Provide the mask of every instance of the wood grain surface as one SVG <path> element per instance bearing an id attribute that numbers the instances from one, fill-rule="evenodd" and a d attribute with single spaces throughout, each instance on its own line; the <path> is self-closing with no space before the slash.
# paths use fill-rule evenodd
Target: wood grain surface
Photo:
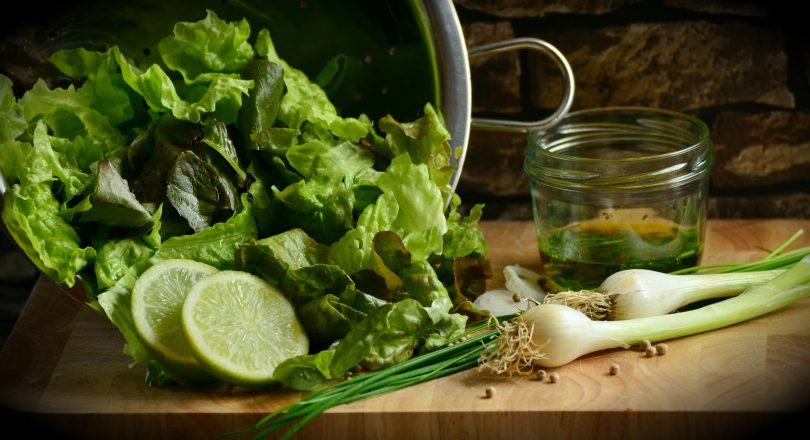
<path id="1" fill-rule="evenodd" d="M 802 300 L 776 313 L 724 329 L 670 341 L 668 354 L 649 358 L 636 349 L 601 351 L 554 369 L 560 376 L 559 383 L 541 382 L 525 376 L 499 377 L 470 370 L 389 394 L 331 409 L 306 426 L 296 438 L 413 439 L 730 438 L 754 438 L 796 422 L 810 407 L 810 300 Z M 40 278 L 0 355 L 0 404 L 17 422 L 68 438 L 207 438 L 248 427 L 268 412 L 301 398 L 303 394 L 280 389 L 260 390 L 226 387 L 203 390 L 188 390 L 177 387 L 157 388 L 145 386 L 143 365 L 129 366 L 118 331 L 103 317 L 73 301 L 48 281 Z M 764 257 L 763 249 L 773 248 L 802 227 L 808 232 L 793 246 L 810 245 L 810 220 L 719 220 L 709 222 L 704 263 L 752 261 Z M 502 287 L 501 267 L 510 263 L 537 269 L 538 260 L 533 225 L 528 222 L 486 222 L 482 225 L 491 248 L 490 254 L 495 274 L 488 287 Z M 612 363 L 620 365 L 620 373 L 612 377 L 608 372 Z M 484 398 L 484 389 L 495 386 L 495 398 Z"/>

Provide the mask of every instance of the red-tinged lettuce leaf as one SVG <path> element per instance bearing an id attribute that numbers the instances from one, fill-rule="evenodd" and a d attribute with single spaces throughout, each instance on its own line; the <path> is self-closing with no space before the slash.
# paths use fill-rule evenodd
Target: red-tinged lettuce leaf
<path id="1" fill-rule="evenodd" d="M 292 67 L 279 57 L 274 47 L 268 29 L 261 29 L 257 35 L 255 46 L 258 55 L 282 66 L 284 70 L 284 81 L 286 88 L 286 92 L 282 98 L 279 109 L 278 118 L 286 127 L 300 129 L 305 122 L 309 122 L 329 132 L 340 139 L 352 142 L 357 142 L 373 131 L 371 122 L 365 115 L 358 118 L 341 118 L 325 93 L 320 87 L 310 81 L 308 77 L 301 71 Z"/>
<path id="2" fill-rule="evenodd" d="M 369 268 L 350 274 L 360 290 L 381 299 L 389 302 L 397 300 L 398 296 L 404 285 L 403 281 L 397 274 L 411 264 L 411 256 L 398 236 L 391 231 L 379 231 L 372 240 L 372 253 Z"/>
<path id="3" fill-rule="evenodd" d="M 149 157 L 137 171 L 131 188 L 140 202 L 144 203 L 163 203 L 166 199 L 166 185 L 171 170 L 180 154 L 188 150 L 203 153 L 195 141 L 202 138 L 202 131 L 201 126 L 174 118 L 170 115 L 163 115 L 154 128 L 151 136 L 144 136 L 143 143 L 152 143 L 152 147 L 140 146 L 142 150 L 149 151 Z"/>
<path id="4" fill-rule="evenodd" d="M 215 117 L 207 117 L 203 123 L 203 136 L 201 141 L 210 147 L 216 152 L 231 166 L 236 176 L 236 184 L 241 187 L 245 185 L 247 178 L 246 174 L 239 164 L 240 160 L 233 142 L 230 137 L 226 125 Z"/>
<path id="5" fill-rule="evenodd" d="M 186 225 L 180 232 L 190 229 L 198 232 L 224 217 L 235 209 L 238 189 L 232 181 L 239 178 L 238 158 L 224 126 L 214 118 L 207 119 L 205 126 L 177 119 L 168 114 L 161 117 L 152 130 L 153 134 L 142 134 L 134 144 L 140 152 L 134 154 L 140 157 L 148 155 L 146 160 L 129 158 L 132 164 L 144 162 L 136 171 L 136 176 L 133 181 L 133 191 L 140 202 L 157 204 L 168 201 Z M 168 211 L 167 221 L 173 217 Z"/>
<path id="6" fill-rule="evenodd" d="M 247 149 L 254 149 L 257 142 L 254 138 L 257 134 L 280 129 L 298 133 L 297 129 L 273 128 L 276 119 L 284 91 L 283 68 L 278 64 L 265 59 L 257 58 L 245 66 L 241 72 L 241 78 L 253 80 L 254 85 L 248 96 L 244 99 L 238 115 L 237 124 L 243 147 Z"/>
<path id="7" fill-rule="evenodd" d="M 225 175 L 201 159 L 191 151 L 184 151 L 178 157 L 169 173 L 166 191 L 167 199 L 175 209 L 180 216 L 184 218 L 195 232 L 199 232 L 211 226 L 215 219 L 227 213 L 235 211 L 236 207 L 237 189 Z"/>
<path id="8" fill-rule="evenodd" d="M 486 291 L 486 282 L 492 275 L 492 271 L 490 263 L 488 259 L 462 257 L 458 257 L 453 260 L 453 272 L 454 276 L 453 291 L 450 297 L 454 297 L 454 303 L 466 300 L 470 301 L 475 299 Z"/>
<path id="9" fill-rule="evenodd" d="M 62 215 L 79 223 L 96 223 L 112 227 L 133 228 L 140 228 L 152 224 L 152 216 L 135 197 L 130 191 L 127 181 L 123 179 L 109 160 L 101 160 L 95 168 L 94 181 L 92 193 L 76 206 L 63 212 Z"/>

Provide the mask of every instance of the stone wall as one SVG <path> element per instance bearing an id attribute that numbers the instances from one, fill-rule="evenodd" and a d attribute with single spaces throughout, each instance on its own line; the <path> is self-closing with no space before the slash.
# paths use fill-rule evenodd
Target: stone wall
<path id="1" fill-rule="evenodd" d="M 694 114 L 709 125 L 715 146 L 716 163 L 710 178 L 710 217 L 720 218 L 810 217 L 810 33 L 797 15 L 804 15 L 789 3 L 742 0 L 667 0 L 655 1 L 633 0 L 454 0 L 469 47 L 515 37 L 537 37 L 554 45 L 567 57 L 573 69 L 577 85 L 573 110 L 622 105 L 658 107 Z M 473 60 L 473 115 L 529 120 L 541 118 L 557 106 L 561 98 L 561 81 L 556 67 L 543 57 L 521 52 L 494 55 Z M 492 219 L 530 219 L 528 180 L 522 170 L 525 135 L 472 130 L 467 159 L 458 190 L 466 202 L 486 202 L 485 217 Z"/>

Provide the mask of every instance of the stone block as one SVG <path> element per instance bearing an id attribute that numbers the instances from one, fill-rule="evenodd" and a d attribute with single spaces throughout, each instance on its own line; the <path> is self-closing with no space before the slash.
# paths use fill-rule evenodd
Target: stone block
<path id="1" fill-rule="evenodd" d="M 514 51 L 502 53 L 479 56 L 470 59 L 473 113 L 516 113 L 521 111 L 520 82 L 520 67 L 518 53 Z M 485 23 L 477 22 L 463 26 L 466 43 L 469 48 L 514 38 L 514 32 L 510 23 L 506 21 L 495 23 Z"/>
<path id="2" fill-rule="evenodd" d="M 509 18 L 542 17 L 548 14 L 602 14 L 612 12 L 626 5 L 637 3 L 641 0 L 550 0 L 546 1 L 528 0 L 455 0 L 456 4 L 468 9 L 500 17 Z"/>
<path id="3" fill-rule="evenodd" d="M 757 197 L 710 197 L 708 204 L 708 217 L 714 218 L 810 218 L 810 194 L 801 192 L 773 195 Z"/>
<path id="4" fill-rule="evenodd" d="M 482 195 L 499 197 L 527 195 L 529 191 L 528 179 L 523 170 L 523 157 L 526 144 L 526 135 L 522 133 L 499 132 L 475 129 L 471 131 L 467 154 L 457 190 L 465 202 L 468 195 L 478 196 Z"/>
<path id="5" fill-rule="evenodd" d="M 761 17 L 771 15 L 769 8 L 765 6 L 765 2 L 753 0 L 663 0 L 663 6 L 705 13 L 716 14 L 725 14 L 742 16 Z"/>
<path id="6" fill-rule="evenodd" d="M 810 112 L 794 112 L 775 111 L 766 113 L 746 114 L 731 112 L 721 112 L 715 118 L 712 128 L 712 138 L 715 144 L 715 165 L 711 176 L 712 186 L 719 188 L 758 188 L 789 184 L 799 185 L 802 180 L 807 181 L 810 177 Z"/>
<path id="7" fill-rule="evenodd" d="M 739 103 L 752 103 L 788 108 L 794 108 L 794 96 L 787 86 L 788 62 L 783 47 L 783 36 L 780 30 L 759 28 L 740 23 L 718 24 L 700 21 L 632 24 L 627 26 L 575 31 L 550 32 L 538 36 L 559 48 L 572 65 L 577 85 L 574 108 L 584 108 L 627 105 L 651 106 L 683 111 Z M 533 57 L 531 103 L 542 108 L 554 108 L 561 97 L 560 81 L 549 80 L 559 75 L 555 66 L 541 57 Z"/>

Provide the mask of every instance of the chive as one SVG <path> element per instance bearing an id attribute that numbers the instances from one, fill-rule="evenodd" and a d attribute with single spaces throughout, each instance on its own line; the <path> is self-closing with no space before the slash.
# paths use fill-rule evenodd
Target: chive
<path id="1" fill-rule="evenodd" d="M 781 252 L 792 244 L 804 233 L 804 229 L 800 229 L 761 260 L 747 263 L 720 263 L 701 265 L 675 271 L 670 273 L 676 275 L 694 273 L 706 274 L 715 273 L 746 272 L 780 269 L 793 264 L 799 261 L 804 257 L 810 254 L 810 247 L 802 247 L 786 253 Z"/>
<path id="2" fill-rule="evenodd" d="M 765 259 L 766 260 L 773 258 L 790 245 L 804 233 L 804 229 L 800 229 L 795 233 L 785 242 L 769 254 Z"/>
<path id="3" fill-rule="evenodd" d="M 471 368 L 477 365 L 481 354 L 498 334 L 492 322 L 486 322 L 471 327 L 457 339 L 458 343 L 446 346 L 432 352 L 417 356 L 382 370 L 359 375 L 350 380 L 330 384 L 311 394 L 300 401 L 279 409 L 265 416 L 252 428 L 237 432 L 242 433 L 258 431 L 255 438 L 262 438 L 289 423 L 296 422 L 285 431 L 279 439 L 287 439 L 318 415 L 330 408 L 401 389 Z M 508 319 L 510 317 L 502 317 L 498 320 Z"/>

